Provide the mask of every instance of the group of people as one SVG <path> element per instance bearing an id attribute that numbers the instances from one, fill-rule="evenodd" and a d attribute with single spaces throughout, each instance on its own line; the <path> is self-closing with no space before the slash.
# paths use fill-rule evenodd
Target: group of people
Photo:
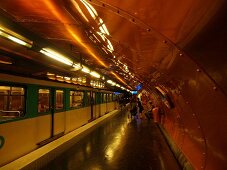
<path id="1" fill-rule="evenodd" d="M 143 119 L 145 118 L 149 120 L 154 118 L 158 113 L 159 112 L 159 108 L 158 107 L 154 107 L 154 106 L 151 101 L 149 101 L 144 105 L 143 106 L 139 98 L 134 97 L 134 98 L 131 99 L 130 106 L 130 110 L 131 118 L 140 119 L 140 118 Z M 153 120 L 156 121 L 156 119 Z"/>
<path id="2" fill-rule="evenodd" d="M 142 112 L 144 109 L 140 100 L 139 99 L 138 97 L 136 100 L 135 96 L 134 99 L 133 97 L 130 103 L 130 109 L 131 117 L 136 117 L 138 119 L 140 117 L 141 117 Z"/>

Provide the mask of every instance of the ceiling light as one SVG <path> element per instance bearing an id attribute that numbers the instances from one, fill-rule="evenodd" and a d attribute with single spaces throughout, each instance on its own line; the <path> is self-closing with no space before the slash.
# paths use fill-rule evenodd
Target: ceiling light
<path id="1" fill-rule="evenodd" d="M 92 6 L 84 0 L 80 0 L 85 6 L 92 17 L 93 19 L 97 19 L 96 18 L 98 15 L 96 11 L 93 7 L 94 6 Z"/>
<path id="2" fill-rule="evenodd" d="M 89 22 L 89 21 L 80 8 L 78 4 L 78 3 L 73 0 L 71 0 L 71 1 L 74 6 L 85 20 L 88 22 Z"/>
<path id="3" fill-rule="evenodd" d="M 18 34 L 6 28 L 0 27 L 0 36 L 1 36 L 18 44 L 31 48 L 33 43 L 33 42 Z"/>
<path id="4" fill-rule="evenodd" d="M 78 63 L 74 63 L 73 66 L 74 68 L 79 70 L 80 69 L 82 68 L 80 64 Z"/>
<path id="5" fill-rule="evenodd" d="M 61 54 L 55 51 L 48 48 L 42 48 L 40 51 L 41 53 L 60 62 L 64 63 L 64 64 L 72 66 L 73 65 L 73 61 L 67 58 Z"/>
<path id="6" fill-rule="evenodd" d="M 47 72 L 47 76 L 54 76 L 55 74 Z"/>
<path id="7" fill-rule="evenodd" d="M 112 80 L 107 80 L 107 83 L 112 84 Z"/>
<path id="8" fill-rule="evenodd" d="M 91 72 L 89 68 L 84 66 L 82 66 L 82 70 L 80 70 L 86 73 L 90 73 Z"/>
<path id="9" fill-rule="evenodd" d="M 93 71 L 89 73 L 91 74 L 89 75 L 95 76 L 93 77 L 100 78 L 101 77 L 100 74 L 96 73 L 98 72 Z"/>

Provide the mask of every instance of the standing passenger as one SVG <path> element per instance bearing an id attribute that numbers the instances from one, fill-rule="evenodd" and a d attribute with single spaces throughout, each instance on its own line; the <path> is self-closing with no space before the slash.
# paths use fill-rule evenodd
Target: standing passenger
<path id="1" fill-rule="evenodd" d="M 140 100 L 139 99 L 138 97 L 137 100 L 138 112 L 139 110 L 138 114 L 137 118 L 138 117 L 142 118 L 142 113 L 144 109 L 142 105 Z"/>
<path id="2" fill-rule="evenodd" d="M 132 98 L 130 102 L 130 110 L 131 118 L 134 117 L 136 117 L 137 113 L 137 107 L 136 98 L 132 96 Z"/>

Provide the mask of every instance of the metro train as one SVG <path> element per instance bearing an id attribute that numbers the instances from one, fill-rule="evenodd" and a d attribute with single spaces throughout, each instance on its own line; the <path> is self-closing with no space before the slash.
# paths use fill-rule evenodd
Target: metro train
<path id="1" fill-rule="evenodd" d="M 115 110 L 118 106 L 116 100 L 117 95 L 110 91 L 103 90 L 61 82 L 57 82 L 46 80 L 40 80 L 32 78 L 22 77 L 0 73 L 1 80 L 0 83 L 0 155 L 5 155 L 0 157 L 0 166 L 8 163 L 38 148 L 46 143 L 51 139 L 59 137 L 70 132 L 111 111 Z"/>

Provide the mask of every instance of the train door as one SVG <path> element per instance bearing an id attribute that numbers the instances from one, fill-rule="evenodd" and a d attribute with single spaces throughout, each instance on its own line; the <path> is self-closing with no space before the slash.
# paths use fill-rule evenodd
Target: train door
<path id="1" fill-rule="evenodd" d="M 96 114 L 95 101 L 95 92 L 91 91 L 90 96 L 91 111 L 91 120 L 94 120 L 96 118 Z"/>
<path id="2" fill-rule="evenodd" d="M 96 93 L 94 92 L 92 92 L 93 106 L 93 115 L 94 117 L 92 118 L 96 119 L 97 117 L 96 113 L 97 115 L 96 111 L 97 113 L 96 105 Z"/>
<path id="3" fill-rule="evenodd" d="M 108 113 L 109 112 L 109 108 L 108 104 L 109 100 L 109 93 L 107 93 L 106 96 L 106 113 Z"/>
<path id="4" fill-rule="evenodd" d="M 43 87 L 38 89 L 38 114 L 41 115 L 37 120 L 37 137 L 40 142 L 38 145 L 43 145 L 51 141 L 64 132 L 64 119 L 62 121 L 62 117 L 64 118 L 62 112 L 64 112 L 64 90 L 60 89 L 48 88 Z"/>
<path id="5" fill-rule="evenodd" d="M 96 97 L 96 107 L 97 113 L 97 117 L 101 117 L 101 93 L 99 92 L 97 92 Z"/>
<path id="6" fill-rule="evenodd" d="M 51 108 L 51 137 L 58 136 L 60 136 L 64 134 L 65 128 L 65 111 L 64 107 L 65 103 L 64 98 L 64 90 L 62 89 L 52 89 L 52 93 Z"/>
<path id="7" fill-rule="evenodd" d="M 103 94 L 103 98 L 104 110 L 104 114 L 108 113 L 107 112 L 107 94 L 105 93 Z"/>
<path id="8" fill-rule="evenodd" d="M 94 119 L 93 106 L 92 92 L 89 92 L 88 90 L 87 95 L 87 106 L 90 106 L 90 110 L 91 108 L 90 112 L 91 116 L 89 117 L 91 117 L 90 121 L 92 121 Z"/>

